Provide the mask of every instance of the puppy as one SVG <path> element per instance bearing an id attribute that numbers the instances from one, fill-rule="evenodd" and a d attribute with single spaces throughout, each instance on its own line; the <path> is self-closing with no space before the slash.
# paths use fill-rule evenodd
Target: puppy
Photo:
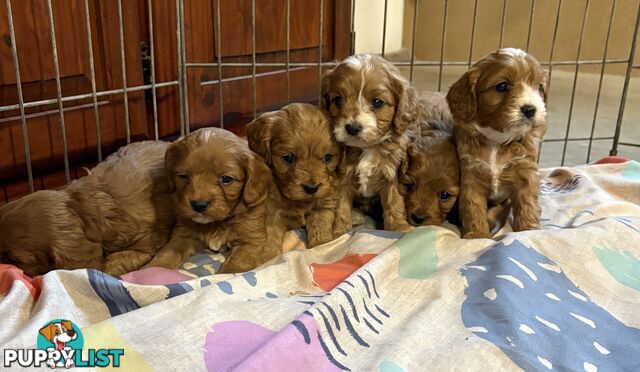
<path id="1" fill-rule="evenodd" d="M 262 157 L 272 170 L 275 187 L 270 194 L 268 210 L 268 223 L 269 235 L 274 237 L 275 241 L 279 241 L 285 232 L 290 229 L 306 227 L 308 248 L 328 242 L 348 231 L 351 227 L 351 203 L 339 206 L 343 178 L 339 172 L 339 164 L 342 158 L 341 150 L 333 136 L 331 120 L 325 111 L 310 104 L 300 103 L 292 103 L 277 111 L 263 114 L 247 126 L 247 136 L 250 148 Z"/>
<path id="2" fill-rule="evenodd" d="M 63 189 L 38 191 L 25 197 L 0 207 L 0 262 L 13 264 L 31 276 L 40 275 L 54 269 L 68 269 L 91 268 L 101 270 L 112 275 L 120 275 L 139 268 L 150 260 L 153 256 L 167 241 L 174 223 L 173 208 L 164 167 L 164 155 L 168 143 L 147 141 L 131 144 L 121 149 L 91 170 L 86 176 L 74 181 Z"/>
<path id="3" fill-rule="evenodd" d="M 546 76 L 537 60 L 520 49 L 502 48 L 480 59 L 457 81 L 450 88 L 447 98 L 455 122 L 454 135 L 461 165 L 460 212 L 465 238 L 490 238 L 487 216 L 487 205 L 495 205 L 510 200 L 514 215 L 513 230 L 518 231 L 538 228 L 541 210 L 538 204 L 539 178 L 537 171 L 537 160 L 540 143 L 546 130 Z"/>
<path id="4" fill-rule="evenodd" d="M 367 54 L 350 56 L 325 74 L 322 80 L 322 95 L 324 104 L 333 119 L 335 139 L 348 147 L 348 163 L 351 168 L 349 172 L 353 177 L 353 193 L 366 197 L 380 196 L 382 204 L 385 229 L 405 231 L 411 228 L 406 219 L 404 200 L 400 192 L 397 180 L 397 172 L 411 138 L 419 137 L 419 121 L 422 114 L 415 90 L 393 65 L 381 57 Z"/>
<path id="5" fill-rule="evenodd" d="M 457 153 L 450 133 L 443 131 L 421 141 L 410 145 L 407 155 L 400 168 L 399 181 L 402 185 L 401 192 L 405 199 L 407 220 L 412 226 L 431 225 L 441 225 L 454 207 L 459 193 L 460 172 Z"/>
<path id="6" fill-rule="evenodd" d="M 271 181 L 271 172 L 263 160 L 249 149 L 245 141 L 228 131 L 218 128 L 202 128 L 169 145 L 164 158 L 170 187 L 173 192 L 177 222 L 169 241 L 145 267 L 158 266 L 174 268 L 198 251 L 204 249 L 218 250 L 227 249 L 231 252 L 220 272 L 239 272 L 253 269 L 279 253 L 276 248 L 270 249 L 265 244 L 267 238 L 265 224 L 266 203 Z"/>

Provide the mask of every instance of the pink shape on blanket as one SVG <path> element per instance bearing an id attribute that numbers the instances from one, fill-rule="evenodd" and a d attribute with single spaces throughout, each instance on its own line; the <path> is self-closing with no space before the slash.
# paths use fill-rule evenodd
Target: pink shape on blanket
<path id="1" fill-rule="evenodd" d="M 194 278 L 183 274 L 175 270 L 159 267 L 150 267 L 122 275 L 121 279 L 126 282 L 142 285 L 160 285 L 171 284 L 193 279 Z"/>
<path id="2" fill-rule="evenodd" d="M 227 321 L 214 324 L 211 331 L 206 335 L 204 360 L 208 371 L 247 370 L 277 370 L 286 366 L 286 370 L 340 371 L 337 367 L 330 362 L 323 350 L 318 337 L 318 329 L 315 320 L 310 316 L 304 314 L 278 332 L 248 321 Z"/>

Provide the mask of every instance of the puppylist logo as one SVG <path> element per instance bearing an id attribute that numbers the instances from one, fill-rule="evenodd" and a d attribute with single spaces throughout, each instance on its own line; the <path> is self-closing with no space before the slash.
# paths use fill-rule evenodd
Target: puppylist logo
<path id="1" fill-rule="evenodd" d="M 4 349 L 4 367 L 40 367 L 45 365 L 51 368 L 92 367 L 105 367 L 109 366 L 120 367 L 121 358 L 124 354 L 124 349 L 87 349 L 83 356 L 84 338 L 79 327 L 69 320 L 57 319 L 49 322 L 40 328 L 36 343 L 37 349 Z"/>

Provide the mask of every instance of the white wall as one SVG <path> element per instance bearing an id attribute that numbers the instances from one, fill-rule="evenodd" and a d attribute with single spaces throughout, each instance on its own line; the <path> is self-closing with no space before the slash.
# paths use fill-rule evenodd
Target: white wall
<path id="1" fill-rule="evenodd" d="M 356 0 L 354 25 L 356 34 L 356 53 L 370 52 L 371 53 L 381 53 L 382 43 L 382 36 L 384 12 L 384 0 Z M 404 0 L 388 0 L 387 17 L 387 25 L 385 47 L 385 53 L 394 52 L 398 51 L 402 48 L 403 28 Z"/>

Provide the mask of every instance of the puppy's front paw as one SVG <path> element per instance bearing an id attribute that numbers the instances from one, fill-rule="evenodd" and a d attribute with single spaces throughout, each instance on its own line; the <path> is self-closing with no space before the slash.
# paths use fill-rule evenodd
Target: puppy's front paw
<path id="1" fill-rule="evenodd" d="M 387 223 L 385 220 L 384 226 L 385 230 L 391 231 L 406 232 L 410 231 L 414 228 L 411 225 L 405 222 L 400 222 L 394 221 Z"/>
<path id="2" fill-rule="evenodd" d="M 517 232 L 531 230 L 536 230 L 540 229 L 540 224 L 538 223 L 533 222 L 529 223 L 520 223 L 514 222 L 513 229 L 514 232 Z"/>
<path id="3" fill-rule="evenodd" d="M 482 238 L 487 239 L 491 239 L 491 235 L 489 232 L 471 231 L 466 233 L 463 236 L 464 239 L 478 239 Z"/>

